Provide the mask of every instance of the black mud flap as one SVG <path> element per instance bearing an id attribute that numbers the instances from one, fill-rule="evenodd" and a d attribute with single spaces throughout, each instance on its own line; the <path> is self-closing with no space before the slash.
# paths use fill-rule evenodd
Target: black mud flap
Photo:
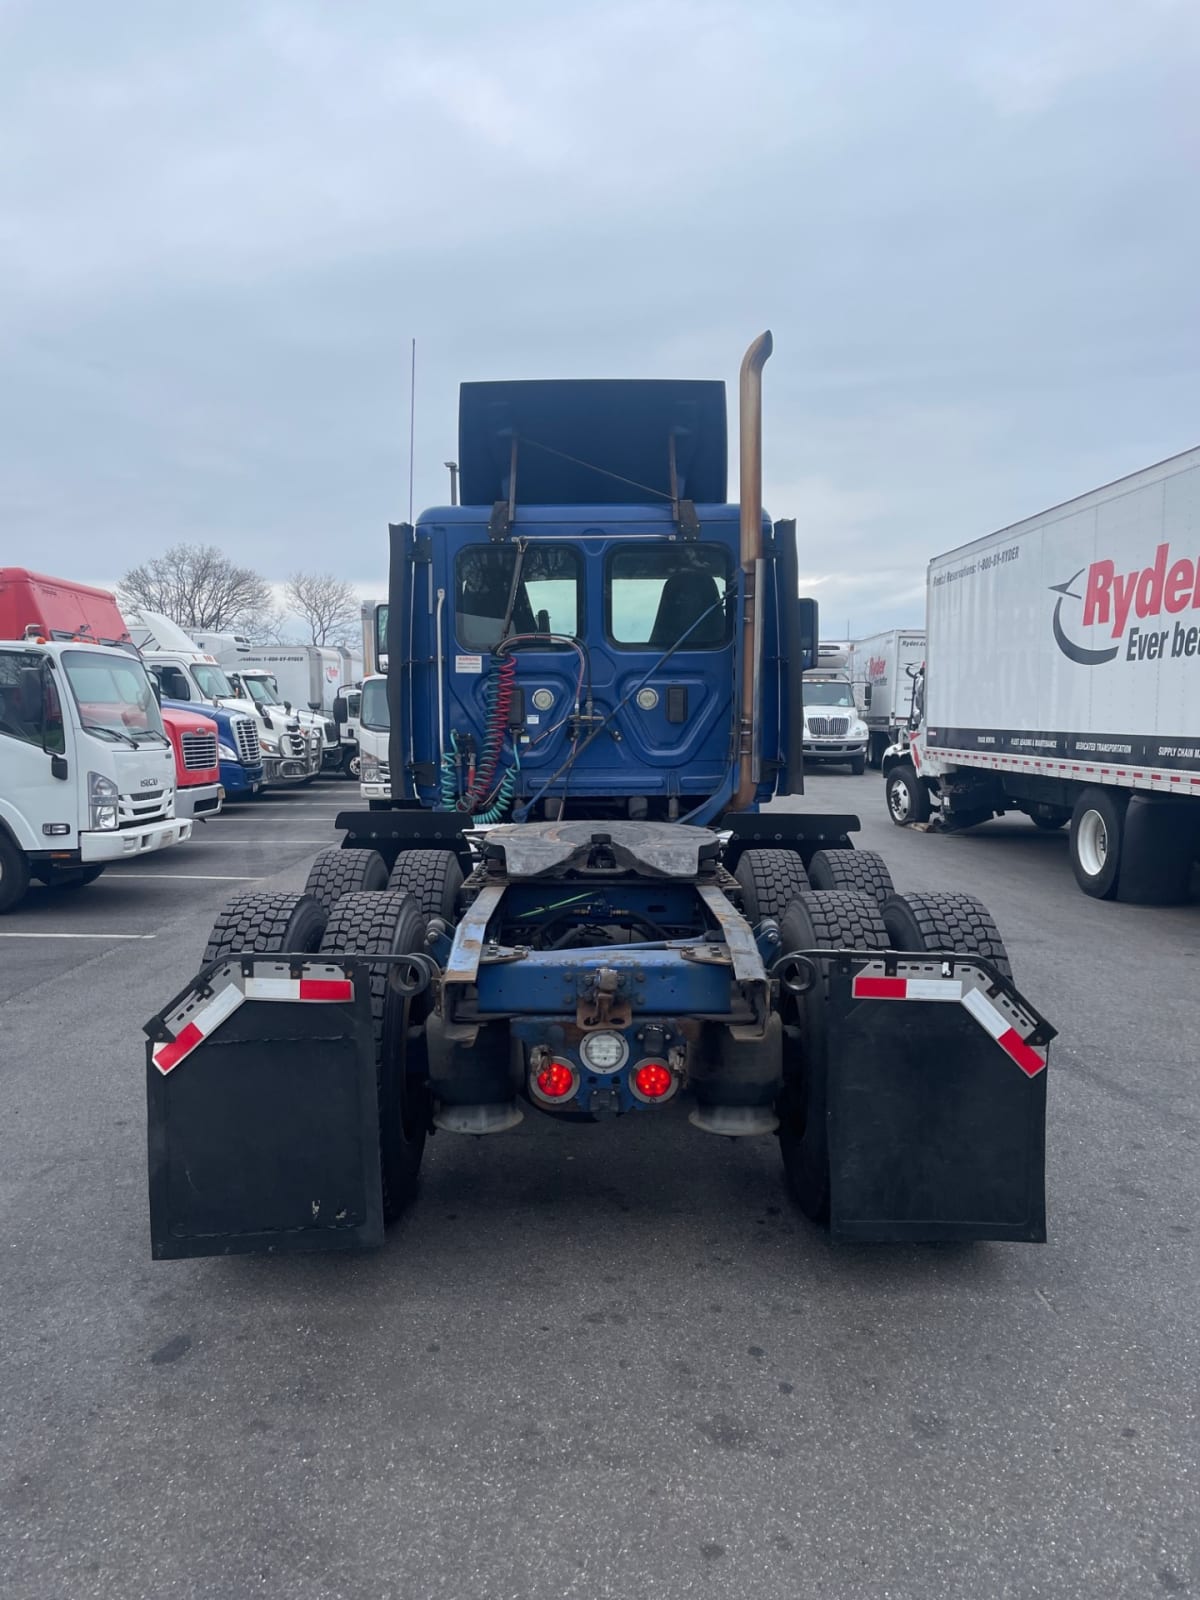
<path id="1" fill-rule="evenodd" d="M 834 960 L 825 1014 L 832 1237 L 840 1240 L 889 1242 L 972 1240 L 1045 1241 L 1046 1234 L 1044 1169 L 1047 1047 L 1055 1032 L 985 960 L 947 956 L 882 956 L 865 963 L 858 958 Z"/>
<path id="2" fill-rule="evenodd" d="M 379 1246 L 384 1242 L 375 1057 L 366 968 L 320 958 L 247 956 L 226 959 L 210 966 L 146 1028 L 150 1215 L 153 1258 L 166 1259 L 238 1253 L 355 1249 Z"/>

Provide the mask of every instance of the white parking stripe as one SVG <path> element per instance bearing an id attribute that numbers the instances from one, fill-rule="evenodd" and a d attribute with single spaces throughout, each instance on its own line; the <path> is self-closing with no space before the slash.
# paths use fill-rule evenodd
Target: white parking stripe
<path id="1" fill-rule="evenodd" d="M 118 871 L 114 876 L 124 879 L 182 880 L 197 881 L 261 881 L 259 875 L 226 875 L 194 874 L 162 872 L 152 873 Z"/>
<path id="2" fill-rule="evenodd" d="M 84 933 L 74 932 L 66 933 L 32 932 L 1 930 L 0 938 L 59 939 L 98 939 L 121 940 L 154 940 L 158 935 L 152 934 L 105 933 Z"/>

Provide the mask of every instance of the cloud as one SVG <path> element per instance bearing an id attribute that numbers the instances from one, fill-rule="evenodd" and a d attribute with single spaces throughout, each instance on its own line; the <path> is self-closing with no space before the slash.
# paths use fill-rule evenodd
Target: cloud
<path id="1" fill-rule="evenodd" d="M 386 522 L 407 510 L 408 351 L 417 336 L 416 506 L 444 499 L 459 380 L 502 376 L 718 376 L 734 385 L 744 344 L 770 324 L 777 351 L 766 371 L 767 505 L 800 523 L 802 560 L 831 606 L 866 624 L 913 622 L 927 557 L 1196 441 L 1200 321 L 1194 270 L 1200 226 L 1188 205 L 1198 13 L 1185 5 L 1049 0 L 992 10 L 938 3 L 652 0 L 584 7 L 520 0 L 504 7 L 362 0 L 353 7 L 212 0 L 203 7 L 65 2 L 0 6 L 0 507 L 8 538 L 64 573 L 122 568 L 181 538 L 217 541 L 276 579 L 297 565 L 338 569 L 372 593 L 383 586 Z"/>

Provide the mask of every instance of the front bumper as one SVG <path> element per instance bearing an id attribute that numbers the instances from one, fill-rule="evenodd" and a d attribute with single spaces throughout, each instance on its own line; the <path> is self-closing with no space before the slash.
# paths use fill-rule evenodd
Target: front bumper
<path id="1" fill-rule="evenodd" d="M 219 782 L 202 785 L 179 786 L 176 791 L 175 808 L 177 817 L 184 818 L 215 816 L 220 813 L 225 796 L 224 788 Z"/>
<path id="2" fill-rule="evenodd" d="M 187 840 L 191 835 L 193 825 L 191 819 L 173 819 L 111 831 L 82 831 L 79 836 L 81 861 L 85 863 L 118 861 L 146 853 Z"/>
<path id="3" fill-rule="evenodd" d="M 280 756 L 263 754 L 263 787 L 275 787 L 298 784 L 302 782 L 311 775 L 314 769 L 307 756 Z"/>
<path id="4" fill-rule="evenodd" d="M 866 753 L 867 747 L 867 740 L 815 740 L 804 742 L 802 746 L 803 756 L 813 760 L 827 759 L 842 760 Z"/>

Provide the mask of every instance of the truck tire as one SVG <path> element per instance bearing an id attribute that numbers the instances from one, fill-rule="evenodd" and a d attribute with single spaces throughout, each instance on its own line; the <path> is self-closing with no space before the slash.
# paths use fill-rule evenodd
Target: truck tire
<path id="1" fill-rule="evenodd" d="M 1031 813 L 1031 820 L 1038 829 L 1045 831 L 1055 831 L 1061 829 L 1070 819 L 1070 812 L 1065 811 L 1056 813 Z"/>
<path id="2" fill-rule="evenodd" d="M 290 893 L 250 892 L 235 896 L 223 909 L 214 924 L 203 954 L 205 964 L 233 954 L 289 952 L 308 953 L 318 949 L 326 921 L 326 912 L 317 900 L 308 894 Z"/>
<path id="3" fill-rule="evenodd" d="M 734 873 L 742 891 L 743 911 L 746 919 L 752 926 L 767 917 L 779 920 L 797 896 L 811 888 L 802 858 L 796 851 L 780 848 L 752 848 L 743 851 Z"/>
<path id="4" fill-rule="evenodd" d="M 389 986 L 390 965 L 381 962 L 368 967 L 377 1077 L 383 1212 L 385 1221 L 394 1221 L 415 1196 L 429 1121 L 429 1107 L 423 1021 L 414 1027 L 414 1000 Z M 426 921 L 414 897 L 401 891 L 348 894 L 337 903 L 328 921 L 320 949 L 330 956 L 402 955 L 424 950 Z"/>
<path id="5" fill-rule="evenodd" d="M 819 891 L 849 891 L 863 894 L 881 904 L 896 892 L 887 864 L 877 852 L 853 849 L 817 851 L 811 858 L 808 868 L 808 875 L 812 888 Z"/>
<path id="6" fill-rule="evenodd" d="M 10 911 L 23 900 L 28 890 L 30 878 L 29 864 L 23 851 L 19 849 L 6 832 L 0 829 L 0 915 Z"/>
<path id="7" fill-rule="evenodd" d="M 1121 863 L 1125 814 L 1130 799 L 1127 793 L 1093 785 L 1080 794 L 1071 817 L 1069 847 L 1072 868 L 1077 882 L 1084 893 L 1095 898 L 1110 899 L 1116 896 Z"/>
<path id="8" fill-rule="evenodd" d="M 827 1060 L 824 1013 L 829 991 L 828 967 L 823 967 L 817 987 L 805 994 L 788 998 L 784 1011 L 783 1087 L 778 1107 L 780 1149 L 789 1188 L 804 1214 L 819 1225 L 828 1226 L 830 1211 L 830 1173 L 827 1116 Z M 811 891 L 796 897 L 780 922 L 783 950 L 840 949 L 887 950 L 889 937 L 878 907 L 863 895 L 834 891 Z"/>
<path id="9" fill-rule="evenodd" d="M 452 925 L 457 921 L 457 898 L 463 882 L 463 872 L 454 852 L 447 850 L 427 850 L 416 849 L 399 852 L 388 880 L 388 888 L 395 890 L 404 890 L 411 894 L 426 917 L 440 917 Z"/>
<path id="10" fill-rule="evenodd" d="M 327 915 L 344 894 L 385 890 L 388 885 L 387 865 L 377 851 L 369 849 L 346 849 L 332 846 L 317 855 L 309 872 L 304 892 L 317 900 Z"/>
<path id="11" fill-rule="evenodd" d="M 932 810 L 927 788 L 910 762 L 901 762 L 888 773 L 885 783 L 885 793 L 888 811 L 892 821 L 899 827 L 928 822 Z"/>
<path id="12" fill-rule="evenodd" d="M 852 774 L 858 776 L 864 774 L 866 767 L 866 754 L 863 752 L 851 757 L 850 770 Z"/>
<path id="13" fill-rule="evenodd" d="M 1005 977 L 1011 978 L 1012 970 L 1005 946 L 994 920 L 981 902 L 970 894 L 953 892 L 892 895 L 880 908 L 892 949 L 919 952 L 933 951 L 983 956 Z"/>

